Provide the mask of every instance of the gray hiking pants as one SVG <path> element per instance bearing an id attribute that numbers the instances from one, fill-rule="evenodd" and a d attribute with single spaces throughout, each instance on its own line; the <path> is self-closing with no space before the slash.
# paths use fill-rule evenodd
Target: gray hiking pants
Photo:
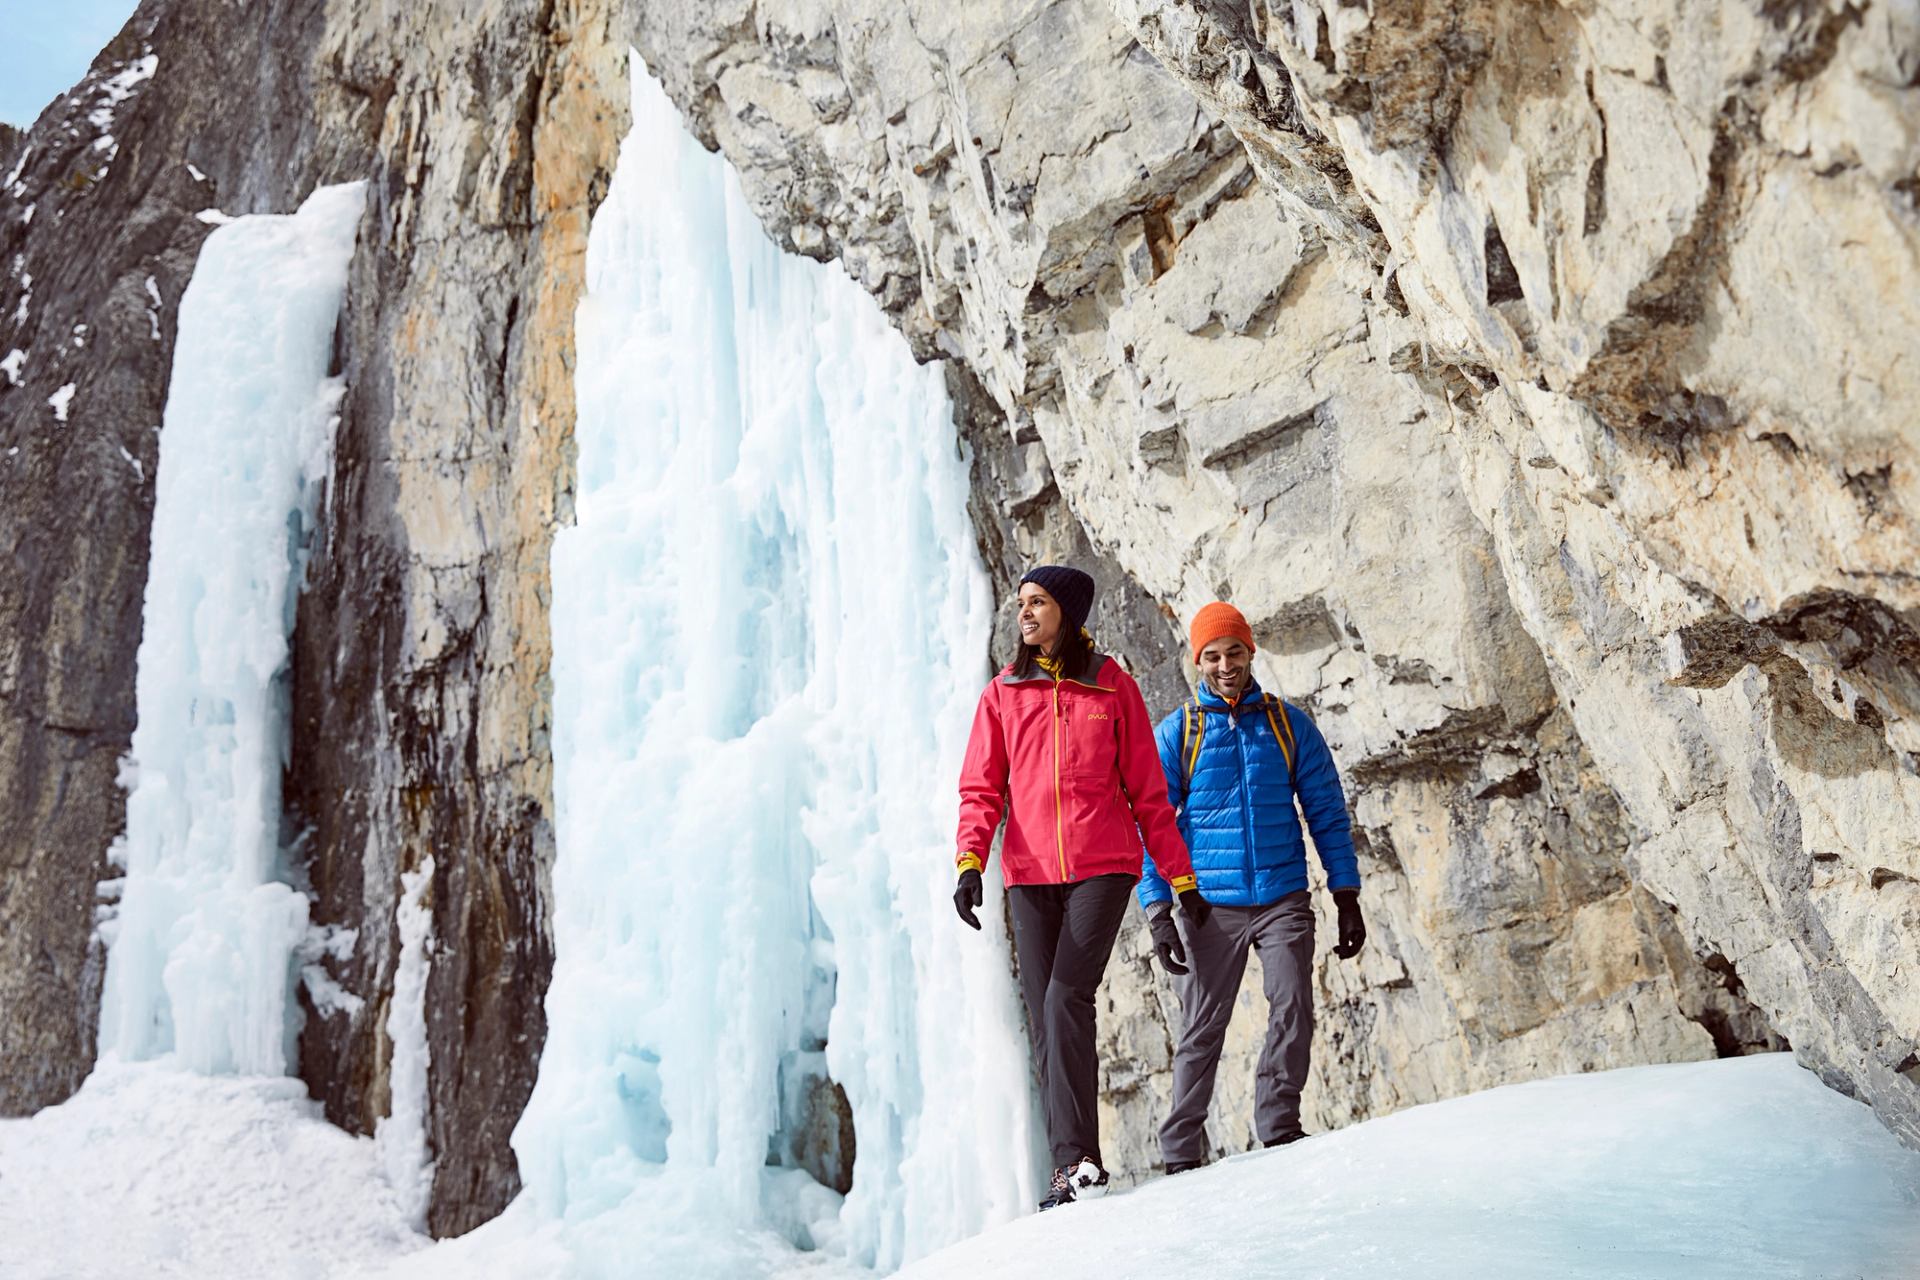
<path id="1" fill-rule="evenodd" d="M 1172 1106 L 1159 1134 L 1166 1163 L 1201 1163 L 1207 1156 L 1205 1122 L 1230 1016 L 1243 978 L 1250 946 L 1258 949 L 1270 1011 L 1268 1031 L 1256 1070 L 1255 1123 L 1262 1144 L 1300 1127 L 1300 1097 L 1308 1070 L 1313 1021 L 1310 973 L 1314 942 L 1314 916 L 1308 892 L 1304 889 L 1258 907 L 1214 906 L 1205 928 L 1196 929 L 1177 911 L 1191 973 L 1176 980 L 1184 1021 L 1174 1060 Z"/>

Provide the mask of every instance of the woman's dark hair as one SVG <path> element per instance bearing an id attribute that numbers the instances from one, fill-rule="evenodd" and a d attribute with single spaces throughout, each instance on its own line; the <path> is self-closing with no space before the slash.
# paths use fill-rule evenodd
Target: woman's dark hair
<path id="1" fill-rule="evenodd" d="M 1062 661 L 1062 678 L 1081 679 L 1087 674 L 1094 651 L 1093 642 L 1083 630 L 1061 640 L 1057 655 Z M 1036 659 L 1042 651 L 1038 647 L 1016 640 L 1016 655 L 1013 665 L 1013 675 L 1023 679 L 1033 675 L 1037 666 Z"/>

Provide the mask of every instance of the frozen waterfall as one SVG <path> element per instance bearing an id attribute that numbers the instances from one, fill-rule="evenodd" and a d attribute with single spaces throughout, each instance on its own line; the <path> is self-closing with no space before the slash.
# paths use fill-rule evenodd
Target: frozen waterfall
<path id="1" fill-rule="evenodd" d="M 953 780 L 983 670 L 991 602 L 966 510 L 967 478 L 940 369 L 919 366 L 869 298 L 837 269 L 783 255 L 762 233 L 724 162 L 701 149 L 636 61 L 634 127 L 592 231 L 578 327 L 577 524 L 556 537 L 553 562 L 556 961 L 539 1083 L 514 1139 L 528 1193 L 509 1218 L 564 1246 L 574 1273 L 617 1275 L 637 1255 L 651 1274 L 744 1274 L 799 1264 L 892 1268 L 1029 1209 L 1039 1162 L 1029 1071 L 997 908 L 983 937 L 959 925 L 950 907 Z M 280 827 L 288 639 L 316 499 L 328 472 L 338 386 L 326 369 L 362 200 L 359 186 L 322 189 L 292 217 L 244 217 L 211 233 L 185 298 L 163 432 L 121 884 L 102 1013 L 102 1048 L 126 1060 L 167 1055 L 198 1071 L 278 1074 L 295 1043 L 291 960 L 307 929 L 307 900 L 288 883 Z M 418 911 L 387 1031 L 410 1049 L 378 1151 L 404 1210 L 417 1219 L 432 1155 L 422 1147 L 424 917 Z"/>
<path id="2" fill-rule="evenodd" d="M 764 236 L 724 161 L 701 150 L 635 57 L 632 130 L 590 234 L 587 292 L 578 312 L 577 525 L 559 534 L 552 554 L 556 793 L 555 963 L 539 1082 L 514 1138 L 523 1176 L 540 1210 L 576 1222 L 608 1213 L 665 1235 L 664 1214 L 680 1221 L 678 1242 L 647 1247 L 652 1273 L 718 1274 L 779 1236 L 886 1269 L 1024 1211 L 1033 1201 L 1033 1124 L 1026 1058 L 996 905 L 984 938 L 958 924 L 949 905 L 953 780 L 983 668 L 991 603 L 966 512 L 967 478 L 939 368 L 918 366 L 866 294 L 833 268 L 783 254 Z M 846 1186 L 846 1114 L 855 1150 Z"/>
<path id="3" fill-rule="evenodd" d="M 319 189 L 291 216 L 243 216 L 209 234 L 180 306 L 178 339 L 160 438 L 151 556 L 136 677 L 137 723 L 131 747 L 127 832 L 113 856 L 124 869 L 117 917 L 101 926 L 110 943 L 100 1026 L 100 1051 L 135 1060 L 173 1053 L 184 1066 L 204 1072 L 283 1073 L 298 1029 L 292 1014 L 292 954 L 307 929 L 307 899 L 283 881 L 280 778 L 287 754 L 286 667 L 298 585 L 318 495 L 329 469 L 339 381 L 327 375 L 333 336 L 363 201 L 361 183 Z"/>

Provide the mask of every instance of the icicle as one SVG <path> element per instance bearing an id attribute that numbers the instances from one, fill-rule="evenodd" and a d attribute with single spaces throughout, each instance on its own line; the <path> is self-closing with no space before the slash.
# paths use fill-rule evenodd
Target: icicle
<path id="1" fill-rule="evenodd" d="M 432 941 L 432 910 L 425 898 L 434 878 L 435 862 L 430 856 L 418 869 L 402 874 L 402 896 L 396 907 L 396 930 L 401 942 L 385 1029 L 392 1047 L 388 1073 L 390 1101 L 389 1114 L 376 1124 L 375 1141 L 385 1175 L 409 1221 L 423 1231 L 432 1188 L 434 1168 L 427 1128 L 429 1101 L 427 1080 L 432 1055 L 426 1029 L 426 999 Z"/>

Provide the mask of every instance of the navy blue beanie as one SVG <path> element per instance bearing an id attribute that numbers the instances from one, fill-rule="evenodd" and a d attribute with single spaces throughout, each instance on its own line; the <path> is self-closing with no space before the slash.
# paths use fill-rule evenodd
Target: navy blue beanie
<path id="1" fill-rule="evenodd" d="M 1085 626 L 1095 593 L 1095 582 L 1086 572 L 1068 566 L 1042 565 L 1029 570 L 1022 578 L 1020 585 L 1032 583 L 1041 587 L 1059 604 L 1063 614 L 1063 636 L 1076 635 Z"/>

